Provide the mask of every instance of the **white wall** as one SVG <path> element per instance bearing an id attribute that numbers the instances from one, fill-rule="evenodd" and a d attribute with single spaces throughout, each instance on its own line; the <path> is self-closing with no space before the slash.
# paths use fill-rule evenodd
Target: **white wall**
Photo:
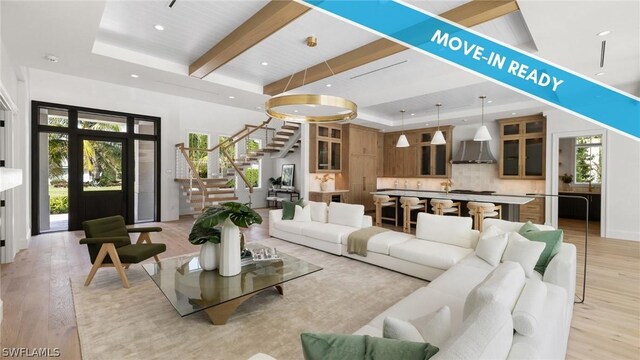
<path id="1" fill-rule="evenodd" d="M 553 110 L 546 113 L 547 119 L 547 168 L 546 193 L 557 193 L 558 185 L 558 153 L 559 139 L 565 137 L 573 137 L 583 134 L 603 134 L 603 149 L 605 153 L 603 173 L 602 196 L 602 232 L 605 237 L 640 241 L 640 143 L 627 137 L 572 115 L 559 110 Z M 557 209 L 557 201 L 547 201 L 547 221 L 557 224 L 557 213 L 552 209 Z"/>
<path id="2" fill-rule="evenodd" d="M 187 129 L 214 134 L 231 134 L 241 129 L 244 124 L 259 124 L 267 118 L 262 112 L 247 110 L 170 95 L 93 80 L 34 69 L 30 69 L 30 99 L 35 100 L 154 116 L 161 117 L 161 180 L 160 190 L 162 195 L 161 202 L 161 221 L 176 220 L 180 214 L 179 193 L 178 185 L 174 182 L 175 160 L 175 144 L 185 141 Z M 253 196 L 254 207 L 260 205 L 259 201 L 264 201 L 264 195 L 258 191 Z M 240 201 L 248 201 L 246 194 L 241 194 Z M 263 181 L 266 185 L 269 174 L 263 174 Z M 262 169 L 273 169 L 268 164 Z"/>

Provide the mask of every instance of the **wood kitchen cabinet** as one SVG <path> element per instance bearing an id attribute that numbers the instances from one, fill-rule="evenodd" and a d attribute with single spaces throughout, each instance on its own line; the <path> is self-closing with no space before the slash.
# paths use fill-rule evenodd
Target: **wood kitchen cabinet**
<path id="1" fill-rule="evenodd" d="M 499 120 L 500 128 L 500 140 L 501 144 L 500 148 L 499 171 L 500 178 L 511 179 L 545 179 L 546 135 L 546 118 L 540 114 L 536 115 Z"/>
<path id="2" fill-rule="evenodd" d="M 559 192 L 559 195 L 577 196 L 586 198 L 588 202 L 588 205 L 583 198 L 571 197 L 559 197 L 558 202 L 558 218 L 564 218 L 584 220 L 586 217 L 587 207 L 589 211 L 589 221 L 599 221 L 601 217 L 601 194 L 597 193 L 582 192 Z"/>
<path id="3" fill-rule="evenodd" d="M 329 125 L 325 125 L 311 124 L 310 129 L 310 171 L 320 173 L 337 173 L 341 171 L 342 167 L 342 126 L 333 124 Z"/>
<path id="4" fill-rule="evenodd" d="M 535 224 L 545 224 L 545 198 L 534 198 L 534 200 L 526 204 L 520 206 L 519 215 L 520 217 L 519 222 L 525 222 L 530 221 Z"/>
<path id="5" fill-rule="evenodd" d="M 451 171 L 450 159 L 451 161 L 452 126 L 441 127 L 446 141 L 446 145 L 431 145 L 431 139 L 438 128 L 433 128 L 405 131 L 410 146 L 406 148 L 396 148 L 396 144 L 401 132 L 388 133 L 384 135 L 384 158 L 382 164 L 383 171 L 382 172 L 385 177 L 436 177 L 443 178 L 450 177 Z"/>
<path id="6" fill-rule="evenodd" d="M 340 188 L 349 190 L 349 202 L 355 204 L 360 204 L 364 205 L 366 211 L 374 210 L 373 198 L 370 193 L 377 190 L 378 156 L 379 149 L 378 142 L 378 130 L 357 125 L 351 124 L 343 126 L 343 150 L 345 157 L 343 164 L 343 171 L 336 184 Z"/>

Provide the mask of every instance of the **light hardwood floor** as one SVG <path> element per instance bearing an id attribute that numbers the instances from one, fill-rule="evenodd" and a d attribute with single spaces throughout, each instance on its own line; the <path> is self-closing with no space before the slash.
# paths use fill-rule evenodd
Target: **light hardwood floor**
<path id="1" fill-rule="evenodd" d="M 80 348 L 69 281 L 69 276 L 84 276 L 89 272 L 90 264 L 86 247 L 78 244 L 83 232 L 62 232 L 33 237 L 30 248 L 19 253 L 12 264 L 2 265 L 0 287 L 4 304 L 4 318 L 1 335 L 1 348 L 19 347 L 36 348 L 45 347 L 60 348 L 61 359 L 80 359 Z M 575 304 L 567 359 L 640 359 L 640 243 L 600 238 L 598 226 L 591 226 L 589 242 L 588 276 L 587 291 L 585 304 Z M 198 247 L 185 240 L 193 221 L 193 217 L 183 217 L 179 221 L 160 223 L 163 232 L 152 235 L 153 242 L 167 243 L 167 250 L 160 258 L 198 251 Z M 579 221 L 561 221 L 561 228 L 565 230 L 565 241 L 575 243 L 578 249 L 578 294 L 580 290 L 584 249 L 582 232 L 583 224 Z M 262 225 L 254 225 L 246 234 L 249 242 L 268 238 L 268 215 L 266 209 L 259 209 L 265 220 Z M 102 269 L 98 271 L 113 271 L 113 269 Z"/>

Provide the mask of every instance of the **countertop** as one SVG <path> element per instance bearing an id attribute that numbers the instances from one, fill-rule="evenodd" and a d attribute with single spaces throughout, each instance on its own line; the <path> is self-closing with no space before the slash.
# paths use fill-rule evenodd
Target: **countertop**
<path id="1" fill-rule="evenodd" d="M 534 200 L 533 197 L 510 195 L 487 195 L 473 194 L 451 193 L 447 193 L 439 191 L 413 190 L 381 190 L 370 193 L 373 194 L 396 196 L 406 196 L 422 198 L 437 199 L 445 199 L 467 201 L 487 202 L 505 204 L 523 205 Z"/>

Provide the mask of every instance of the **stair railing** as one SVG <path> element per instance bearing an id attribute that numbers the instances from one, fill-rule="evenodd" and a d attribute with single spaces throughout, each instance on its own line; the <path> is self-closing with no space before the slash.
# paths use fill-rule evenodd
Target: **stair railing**
<path id="1" fill-rule="evenodd" d="M 247 180 L 244 174 L 235 164 L 235 160 L 227 153 L 226 148 L 220 148 L 221 152 L 227 159 L 230 163 L 231 165 L 234 169 L 237 175 L 241 176 L 240 177 L 247 186 L 249 189 L 249 193 L 253 193 L 253 187 L 251 183 Z"/>
<path id="2" fill-rule="evenodd" d="M 202 194 L 201 205 L 204 210 L 205 205 L 206 195 L 206 186 L 204 182 L 201 178 L 197 170 L 197 168 L 188 155 L 188 151 L 193 150 L 203 150 L 201 149 L 196 149 L 188 148 L 184 147 L 184 142 L 176 145 L 182 155 L 188 166 L 189 185 L 190 189 L 193 189 L 193 181 L 195 180 L 198 186 L 201 190 Z M 192 200 L 191 193 L 193 192 L 189 190 L 190 201 Z"/>

